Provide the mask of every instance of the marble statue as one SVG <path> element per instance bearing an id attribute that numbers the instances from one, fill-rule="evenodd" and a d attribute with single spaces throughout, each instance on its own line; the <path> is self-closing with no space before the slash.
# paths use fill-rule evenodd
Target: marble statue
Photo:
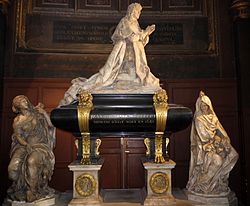
<path id="1" fill-rule="evenodd" d="M 39 199 L 53 195 L 54 190 L 47 185 L 52 176 L 55 162 L 55 157 L 53 153 L 53 149 L 55 145 L 55 129 L 50 120 L 49 116 L 43 108 L 44 106 L 40 103 L 36 106 L 32 105 L 27 97 L 23 95 L 19 95 L 14 98 L 12 108 L 14 113 L 18 115 L 14 118 L 13 125 L 12 144 L 10 154 L 11 159 L 8 168 L 9 177 L 13 182 L 7 192 L 8 198 L 14 201 L 21 201 L 32 202 Z"/>
<path id="2" fill-rule="evenodd" d="M 149 36 L 155 29 L 155 25 L 148 26 L 145 30 L 141 29 L 138 22 L 141 13 L 142 7 L 139 3 L 131 3 L 128 7 L 126 16 L 121 19 L 111 38 L 113 42 L 114 46 L 104 66 L 95 74 L 88 79 L 80 77 L 72 80 L 72 85 L 65 94 L 64 98 L 59 105 L 65 105 L 70 103 L 75 100 L 79 89 L 86 90 L 92 93 L 153 93 L 160 89 L 159 80 L 150 72 L 150 68 L 148 66 L 144 47 L 149 41 Z"/>
<path id="3" fill-rule="evenodd" d="M 196 109 L 192 125 L 190 138 L 191 140 L 191 156 L 189 172 L 189 179 L 186 187 L 189 192 L 196 194 L 200 194 L 204 196 L 212 196 L 210 195 L 219 196 L 224 196 L 229 194 L 230 190 L 228 186 L 228 180 L 230 171 L 232 170 L 237 161 L 238 157 L 237 153 L 230 143 L 230 139 L 228 135 L 218 119 L 213 109 L 211 101 L 208 96 L 207 96 L 201 91 L 196 103 Z"/>

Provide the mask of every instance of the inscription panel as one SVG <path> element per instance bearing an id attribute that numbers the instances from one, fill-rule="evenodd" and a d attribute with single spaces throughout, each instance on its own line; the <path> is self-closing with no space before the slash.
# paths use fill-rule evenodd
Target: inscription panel
<path id="1" fill-rule="evenodd" d="M 74 19 L 70 20 L 66 18 L 54 18 L 45 17 L 42 19 L 37 15 L 33 15 L 27 17 L 27 22 L 29 22 L 29 26 L 26 32 L 26 48 L 28 48 L 43 51 L 48 49 L 52 52 L 57 52 L 71 50 L 69 51 L 83 52 L 110 53 L 113 47 L 111 37 L 117 25 L 117 22 L 105 21 L 101 23 L 94 21 L 82 21 Z M 155 23 L 156 29 L 150 37 L 149 43 L 146 47 L 148 53 L 160 53 L 168 51 L 207 51 L 208 47 L 208 21 L 207 17 L 189 17 L 189 19 L 169 20 L 155 22 L 154 20 L 146 21 L 140 23 L 142 29 L 145 29 L 149 25 Z"/>
<path id="2" fill-rule="evenodd" d="M 153 34 L 150 39 L 150 42 L 153 44 L 158 44 L 175 45 L 179 45 L 184 43 L 183 38 L 183 24 L 181 23 L 160 23 L 156 25 L 156 30 Z"/>
<path id="3" fill-rule="evenodd" d="M 183 49 L 189 47 L 195 49 L 205 49 L 207 46 L 207 36 L 206 21 L 204 18 L 204 21 L 200 20 L 199 25 L 191 24 L 188 22 L 182 22 L 156 23 L 156 29 L 150 38 L 150 45 L 180 45 Z M 112 23 L 94 23 L 84 22 L 62 21 L 55 21 L 53 25 L 53 43 L 85 43 L 108 44 L 112 44 L 111 37 L 115 29 L 116 25 Z M 146 24 L 142 24 L 142 28 L 145 28 L 149 24 L 144 23 Z M 189 35 L 192 34 L 193 36 Z"/>
<path id="4" fill-rule="evenodd" d="M 115 28 L 114 24 L 108 23 L 103 24 L 97 23 L 78 22 L 60 21 L 55 21 L 53 25 L 53 42 L 56 43 L 91 43 L 108 44 L 112 43 L 110 37 L 112 34 Z"/>

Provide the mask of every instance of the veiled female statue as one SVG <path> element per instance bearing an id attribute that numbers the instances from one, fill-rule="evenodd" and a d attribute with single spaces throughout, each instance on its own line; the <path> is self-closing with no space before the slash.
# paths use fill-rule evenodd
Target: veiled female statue
<path id="1" fill-rule="evenodd" d="M 238 158 L 238 154 L 237 153 L 230 143 L 230 139 L 228 135 L 218 119 L 213 109 L 212 104 L 208 96 L 207 96 L 201 91 L 196 103 L 196 109 L 192 125 L 191 134 L 191 156 L 189 172 L 189 180 L 186 187 L 190 192 L 198 194 L 207 195 L 213 195 L 217 196 L 226 195 L 230 192 L 230 188 L 228 186 L 228 180 L 230 171 L 232 170 Z"/>
<path id="2" fill-rule="evenodd" d="M 55 158 L 53 153 L 53 149 L 55 145 L 55 129 L 52 124 L 48 115 L 44 109 L 42 104 L 40 103 L 35 107 L 31 104 L 27 97 L 23 95 L 14 97 L 12 109 L 17 115 L 13 122 L 13 127 L 12 142 L 10 154 L 11 160 L 8 167 L 9 178 L 13 181 L 12 186 L 7 190 L 8 196 L 11 200 L 32 202 L 45 197 L 54 193 L 53 189 L 49 188 L 48 183 L 52 176 L 55 162 Z"/>
<path id="3" fill-rule="evenodd" d="M 64 98 L 60 103 L 60 105 L 65 105 L 70 103 L 75 99 L 79 89 L 87 90 L 93 93 L 104 93 L 117 91 L 121 93 L 146 92 L 155 93 L 153 92 L 160 89 L 159 80 L 150 72 L 150 68 L 148 66 L 144 46 L 149 42 L 149 36 L 155 29 L 155 25 L 148 26 L 145 30 L 141 29 L 138 22 L 141 13 L 142 7 L 139 3 L 131 3 L 128 8 L 126 16 L 121 19 L 111 38 L 114 45 L 113 49 L 108 58 L 105 65 L 95 74 L 88 79 L 82 78 L 80 77 L 72 80 L 72 85 L 65 94 Z"/>

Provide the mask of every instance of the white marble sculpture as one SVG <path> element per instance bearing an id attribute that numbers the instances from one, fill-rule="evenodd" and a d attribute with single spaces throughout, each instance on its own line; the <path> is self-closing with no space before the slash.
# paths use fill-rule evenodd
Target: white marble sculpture
<path id="1" fill-rule="evenodd" d="M 8 167 L 8 171 L 9 177 L 13 182 L 11 186 L 8 190 L 8 198 L 14 201 L 19 201 L 32 202 L 53 196 L 54 190 L 49 187 L 48 183 L 53 173 L 55 161 L 55 157 L 53 153 L 53 149 L 55 145 L 55 129 L 50 120 L 49 116 L 43 108 L 43 106 L 40 102 L 35 108 L 30 102 L 27 97 L 23 95 L 19 95 L 14 98 L 12 108 L 17 115 L 13 122 L 13 127 L 12 142 L 10 154 L 11 160 Z"/>
<path id="2" fill-rule="evenodd" d="M 192 125 L 191 134 L 191 156 L 189 172 L 189 180 L 186 187 L 189 192 L 200 195 L 205 196 L 224 196 L 229 194 L 230 190 L 228 186 L 228 180 L 230 171 L 232 170 L 238 158 L 238 154 L 237 153 L 230 143 L 230 139 L 217 117 L 213 109 L 211 101 L 208 96 L 207 96 L 201 91 L 196 103 L 196 109 Z"/>
<path id="3" fill-rule="evenodd" d="M 139 3 L 131 3 L 128 8 L 126 16 L 121 19 L 111 38 L 114 45 L 113 49 L 108 58 L 105 65 L 95 74 L 88 79 L 80 77 L 72 80 L 72 85 L 65 94 L 64 98 L 60 103 L 60 105 L 65 105 L 70 103 L 76 99 L 76 95 L 79 91 L 79 89 L 86 90 L 92 93 L 153 93 L 160 89 L 159 80 L 150 72 L 150 68 L 148 66 L 144 47 L 149 41 L 149 36 L 155 29 L 155 25 L 148 26 L 145 30 L 141 29 L 138 22 L 141 13 L 142 7 Z"/>

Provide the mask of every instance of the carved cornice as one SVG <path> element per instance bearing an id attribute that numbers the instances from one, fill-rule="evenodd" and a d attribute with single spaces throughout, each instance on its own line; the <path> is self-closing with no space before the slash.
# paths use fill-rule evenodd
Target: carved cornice
<path id="1" fill-rule="evenodd" d="M 231 10 L 233 14 L 234 20 L 239 19 L 239 18 L 242 19 L 249 19 L 250 17 L 250 1 L 241 0 L 237 0 L 232 3 Z"/>
<path id="2" fill-rule="evenodd" d="M 8 7 L 10 4 L 10 0 L 0 0 L 0 5 L 2 5 L 2 9 L 3 7 L 2 11 L 5 15 L 6 13 L 7 15 Z"/>

